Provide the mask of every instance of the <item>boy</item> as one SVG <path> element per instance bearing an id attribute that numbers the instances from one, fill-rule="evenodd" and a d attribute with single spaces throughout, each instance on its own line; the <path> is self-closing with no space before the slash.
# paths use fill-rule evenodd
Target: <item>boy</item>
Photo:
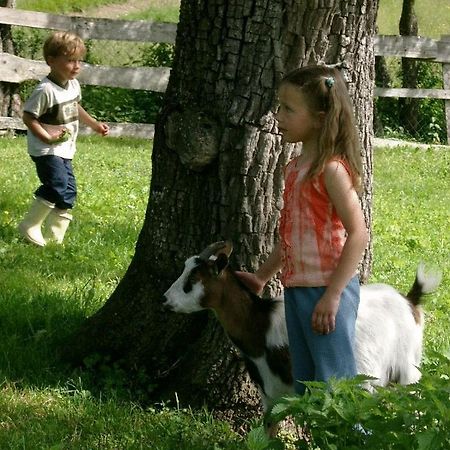
<path id="1" fill-rule="evenodd" d="M 35 198 L 30 209 L 18 226 L 21 235 L 28 241 L 39 246 L 47 245 L 40 228 L 46 219 L 53 240 L 61 244 L 72 217 L 69 211 L 74 205 L 77 193 L 76 182 L 72 167 L 72 159 L 76 150 L 76 141 L 80 120 L 96 132 L 104 136 L 108 134 L 109 128 L 106 124 L 98 122 L 85 111 L 79 103 L 81 99 L 81 92 L 79 83 L 76 79 L 81 69 L 81 61 L 86 52 L 85 44 L 77 35 L 67 32 L 55 32 L 45 41 L 43 51 L 45 60 L 50 68 L 50 73 L 38 85 L 24 105 L 23 120 L 28 129 L 27 137 L 28 151 L 36 166 L 37 175 L 42 184 L 35 192 Z"/>

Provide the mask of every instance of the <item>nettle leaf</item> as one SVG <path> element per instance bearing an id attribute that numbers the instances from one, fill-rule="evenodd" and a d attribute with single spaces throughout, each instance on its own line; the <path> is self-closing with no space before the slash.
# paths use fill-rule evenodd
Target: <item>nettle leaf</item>
<path id="1" fill-rule="evenodd" d="M 289 412 L 290 408 L 290 405 L 282 403 L 276 403 L 272 408 L 270 412 L 271 415 L 287 415 L 286 412 Z"/>
<path id="2" fill-rule="evenodd" d="M 345 410 L 343 405 L 334 404 L 332 407 L 333 411 L 336 412 L 339 417 L 347 421 L 348 419 L 347 411 Z"/>
<path id="3" fill-rule="evenodd" d="M 263 425 L 258 427 L 254 428 L 248 433 L 246 442 L 249 450 L 263 450 L 268 448 L 269 444 L 269 439 Z"/>
<path id="4" fill-rule="evenodd" d="M 427 430 L 429 431 L 424 431 L 417 435 L 416 440 L 417 438 L 418 450 L 428 450 L 433 448 L 432 445 L 436 435 L 436 432 L 432 430 Z"/>

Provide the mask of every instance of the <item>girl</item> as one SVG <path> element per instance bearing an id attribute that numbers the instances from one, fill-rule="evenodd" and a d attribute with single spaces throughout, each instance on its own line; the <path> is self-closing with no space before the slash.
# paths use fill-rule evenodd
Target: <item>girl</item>
<path id="1" fill-rule="evenodd" d="M 351 102 L 343 79 L 337 69 L 320 66 L 310 66 L 295 70 L 284 77 L 279 88 L 279 110 L 276 116 L 279 130 L 286 142 L 302 142 L 302 152 L 285 167 L 284 205 L 281 214 L 279 231 L 280 240 L 267 260 L 254 274 L 240 272 L 241 279 L 257 292 L 261 292 L 267 281 L 281 269 L 281 281 L 284 287 L 286 317 L 294 379 L 298 381 L 327 381 L 330 377 L 349 378 L 357 374 L 353 351 L 355 324 L 359 302 L 359 282 L 356 271 L 368 241 L 368 237 L 358 195 L 361 188 L 362 165 L 357 131 L 354 121 Z M 305 385 L 296 382 L 296 392 L 304 393 Z"/>

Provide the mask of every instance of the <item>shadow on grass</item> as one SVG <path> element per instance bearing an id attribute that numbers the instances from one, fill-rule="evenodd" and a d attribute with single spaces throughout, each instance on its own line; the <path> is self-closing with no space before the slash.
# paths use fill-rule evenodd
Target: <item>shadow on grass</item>
<path id="1" fill-rule="evenodd" d="M 78 227 L 69 230 L 64 245 L 52 243 L 43 248 L 26 243 L 18 234 L 15 223 L 3 221 L 0 225 L 0 376 L 2 380 L 25 386 L 48 387 L 62 386 L 74 379 L 82 377 L 85 383 L 103 383 L 107 377 L 110 387 L 115 383 L 111 381 L 120 371 L 113 368 L 108 370 L 105 363 L 102 371 L 109 370 L 107 374 L 93 374 L 94 370 L 81 372 L 69 366 L 60 351 L 66 341 L 85 319 L 97 311 L 109 297 L 128 266 L 131 259 L 137 230 L 130 230 L 130 225 L 125 223 L 115 224 L 113 234 L 91 222 L 83 221 L 81 228 L 94 231 L 89 238 L 84 231 L 81 240 Z M 88 386 L 87 389 L 96 390 L 96 386 Z M 117 385 L 123 385 L 123 380 L 118 380 Z"/>

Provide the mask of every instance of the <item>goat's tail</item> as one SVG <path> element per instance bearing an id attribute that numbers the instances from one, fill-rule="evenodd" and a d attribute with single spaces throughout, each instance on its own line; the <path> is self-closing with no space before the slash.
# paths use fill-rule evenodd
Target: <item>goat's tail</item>
<path id="1" fill-rule="evenodd" d="M 423 296 L 434 291 L 439 285 L 441 281 L 442 273 L 437 270 L 428 270 L 423 263 L 420 263 L 417 269 L 416 276 L 415 280 L 411 288 L 406 297 L 415 307 L 420 304 Z"/>

